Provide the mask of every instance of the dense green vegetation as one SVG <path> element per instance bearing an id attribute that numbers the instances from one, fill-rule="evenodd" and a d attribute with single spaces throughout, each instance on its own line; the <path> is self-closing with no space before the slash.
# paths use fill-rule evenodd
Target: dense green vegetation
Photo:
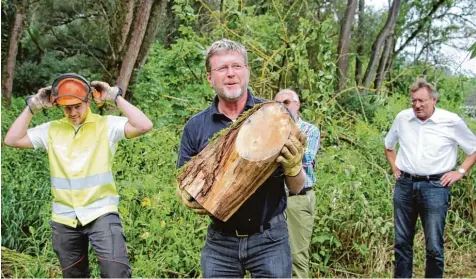
<path id="1" fill-rule="evenodd" d="M 200 275 L 199 252 L 204 240 L 208 218 L 195 215 L 180 204 L 175 195 L 176 183 L 174 179 L 177 146 L 183 122 L 194 113 L 207 106 L 212 94 L 203 81 L 195 83 L 176 82 L 157 73 L 167 73 L 171 76 L 181 76 L 184 81 L 190 76 L 180 71 L 188 67 L 172 59 L 167 61 L 151 59 L 144 69 L 136 89 L 137 104 L 154 118 L 155 130 L 140 139 L 121 142 L 115 161 L 115 177 L 122 197 L 120 209 L 128 241 L 128 246 L 135 277 L 194 277 Z M 320 116 L 323 120 L 321 126 L 324 135 L 316 166 L 317 184 L 317 209 L 316 226 L 312 243 L 312 271 L 314 276 L 387 276 L 391 275 L 393 234 L 392 203 L 393 178 L 389 173 L 383 153 L 383 137 L 396 113 L 407 106 L 408 97 L 403 93 L 371 103 L 362 103 L 366 116 L 345 109 L 317 110 L 305 104 L 304 115 Z M 48 221 L 50 212 L 49 175 L 46 153 L 38 151 L 2 148 L 2 245 L 38 257 L 38 261 L 22 263 L 26 269 L 20 269 L 15 276 L 28 277 L 49 277 L 51 266 L 43 262 L 55 264 L 56 260 L 52 251 Z M 448 219 L 446 239 L 447 254 L 474 255 L 476 234 L 475 226 L 474 189 L 475 175 L 453 187 L 453 200 Z M 24 107 L 23 98 L 17 98 L 11 111 L 2 110 L 2 133 Z M 441 87 L 441 106 L 458 111 L 457 104 Z M 59 108 L 34 117 L 34 125 L 60 116 Z M 421 275 L 423 260 L 421 234 L 417 243 L 417 264 Z M 175 48 L 166 51 L 157 44 L 151 56 L 158 52 L 175 57 Z M 448 94 L 453 94 L 451 79 L 448 79 Z M 464 269 L 453 275 L 470 276 Z M 152 89 L 162 85 L 170 88 L 166 90 Z M 200 73 L 202 67 L 198 63 L 194 70 Z M 476 131 L 476 122 L 470 122 L 472 129 Z M 455 257 L 446 257 L 451 263 Z M 338 104 L 330 102 L 329 106 Z"/>
<path id="2" fill-rule="evenodd" d="M 472 131 L 476 132 L 475 111 L 461 109 L 466 105 L 475 105 L 476 79 L 451 74 L 445 67 L 419 63 L 410 63 L 404 58 L 396 58 L 393 73 L 380 90 L 368 90 L 350 86 L 345 91 L 335 92 L 335 57 L 337 24 L 331 20 L 313 21 L 313 15 L 293 7 L 285 14 L 286 7 L 252 6 L 242 7 L 238 5 L 227 7 L 221 18 L 211 12 L 209 25 L 198 25 L 202 17 L 185 1 L 174 1 L 173 10 L 176 16 L 176 36 L 173 42 L 155 41 L 150 50 L 147 62 L 137 74 L 136 82 L 130 87 L 134 92 L 132 102 L 146 112 L 154 122 L 154 131 L 138 139 L 120 142 L 115 158 L 114 173 L 121 198 L 120 207 L 134 277 L 201 277 L 199 257 L 209 219 L 195 214 L 184 207 L 176 196 L 175 165 L 179 140 L 184 123 L 193 115 L 209 105 L 214 95 L 205 78 L 203 51 L 213 41 L 225 37 L 243 42 L 248 49 L 252 72 L 251 85 L 257 95 L 271 99 L 279 88 L 293 87 L 301 93 L 303 103 L 302 116 L 321 128 L 322 138 L 315 169 L 318 180 L 316 187 L 316 217 L 311 249 L 311 274 L 316 277 L 390 277 L 392 273 L 393 249 L 393 227 L 392 196 L 394 180 L 383 154 L 383 139 L 396 114 L 409 106 L 408 87 L 424 71 L 430 81 L 437 82 L 440 99 L 438 106 L 458 113 L 466 120 Z M 2 142 L 2 245 L 22 254 L 2 250 L 2 277 L 59 277 L 58 263 L 52 248 L 48 221 L 51 211 L 48 162 L 45 151 L 21 150 L 5 147 Z M 448 215 L 445 238 L 447 277 L 471 277 L 476 275 L 474 256 L 476 252 L 476 177 L 474 169 L 472 174 L 453 187 L 451 207 Z M 24 107 L 24 95 L 14 92 L 11 109 L 2 108 L 2 136 Z M 44 83 L 57 71 L 35 64 L 35 72 L 27 71 L 25 64 L 18 70 L 29 84 Z M 78 71 L 88 65 L 76 56 L 74 60 L 57 60 L 51 51 L 51 61 L 43 57 L 42 63 L 52 64 L 56 69 Z M 415 245 L 415 277 L 424 276 L 424 242 L 420 226 Z M 32 126 L 61 117 L 61 110 L 56 108 L 34 116 Z M 101 74 L 91 69 L 88 78 L 96 78 Z M 285 22 L 285 16 L 295 16 L 293 21 Z M 99 277 L 96 266 L 92 275 Z M 41 72 L 42 78 L 34 78 Z"/>

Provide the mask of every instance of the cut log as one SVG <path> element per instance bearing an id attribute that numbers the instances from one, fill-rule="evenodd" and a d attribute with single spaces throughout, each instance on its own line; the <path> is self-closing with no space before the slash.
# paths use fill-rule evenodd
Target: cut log
<path id="1" fill-rule="evenodd" d="M 179 187 L 186 190 L 200 204 L 215 217 L 226 222 L 254 192 L 258 189 L 275 170 L 278 166 L 276 160 L 288 138 L 292 135 L 298 136 L 299 130 L 286 109 L 280 104 L 273 102 L 258 104 L 239 119 L 230 127 L 222 131 L 196 156 L 185 165 L 179 172 L 178 179 Z"/>

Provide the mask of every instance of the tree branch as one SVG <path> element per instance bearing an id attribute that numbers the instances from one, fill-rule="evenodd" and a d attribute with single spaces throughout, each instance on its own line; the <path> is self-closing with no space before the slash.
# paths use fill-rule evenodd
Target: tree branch
<path id="1" fill-rule="evenodd" d="M 34 37 L 30 29 L 31 28 L 27 28 L 27 31 L 32 41 L 35 45 L 37 48 L 39 52 L 39 57 L 43 56 L 43 55 L 45 52 L 41 46 L 40 45 L 35 36 Z"/>
<path id="2" fill-rule="evenodd" d="M 413 40 L 421 31 L 426 25 L 429 21 L 430 22 L 433 15 L 438 9 L 440 7 L 445 3 L 445 0 L 439 0 L 438 2 L 434 3 L 431 10 L 424 18 L 419 20 L 419 23 L 417 27 L 402 45 L 395 51 L 394 52 L 393 57 L 395 57 Z"/>
<path id="3" fill-rule="evenodd" d="M 96 17 L 100 15 L 100 13 L 92 13 L 94 14 L 78 15 L 79 16 L 63 19 L 61 22 L 61 19 L 52 19 L 54 20 L 58 20 L 58 22 L 53 26 L 58 27 L 63 25 L 67 25 L 77 20 L 84 19 L 88 19 L 94 17 Z"/>

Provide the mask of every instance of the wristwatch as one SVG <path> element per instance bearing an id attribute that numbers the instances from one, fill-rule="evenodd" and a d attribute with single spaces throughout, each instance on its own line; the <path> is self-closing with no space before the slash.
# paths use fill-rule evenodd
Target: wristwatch
<path id="1" fill-rule="evenodd" d="M 464 176 L 466 174 L 466 170 L 463 168 L 459 168 L 458 171 L 460 173 Z"/>
<path id="2" fill-rule="evenodd" d="M 117 104 L 117 99 L 120 95 L 122 98 L 123 94 L 123 91 L 121 87 L 117 85 L 116 86 L 114 86 L 118 88 L 118 92 L 115 97 L 114 100 L 116 106 Z"/>

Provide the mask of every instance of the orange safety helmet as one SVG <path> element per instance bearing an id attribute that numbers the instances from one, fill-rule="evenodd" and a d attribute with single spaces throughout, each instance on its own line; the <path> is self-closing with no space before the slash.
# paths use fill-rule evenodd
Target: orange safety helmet
<path id="1" fill-rule="evenodd" d="M 90 93 L 93 91 L 88 81 L 83 77 L 77 74 L 73 73 L 66 73 L 68 74 L 63 74 L 57 77 L 53 83 L 52 87 L 51 102 L 66 106 L 71 105 L 79 104 L 82 102 L 87 102 L 90 97 Z"/>

